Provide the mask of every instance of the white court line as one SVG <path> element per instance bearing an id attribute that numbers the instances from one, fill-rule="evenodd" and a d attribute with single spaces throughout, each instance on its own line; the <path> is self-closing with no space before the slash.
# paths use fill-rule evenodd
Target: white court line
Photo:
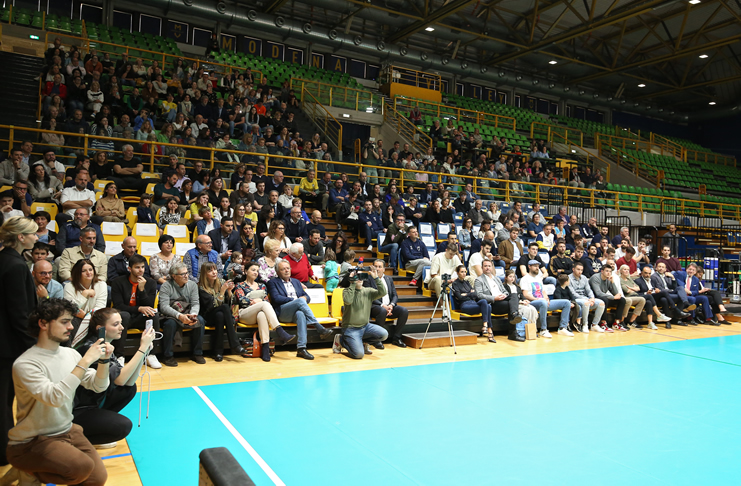
<path id="1" fill-rule="evenodd" d="M 192 387 L 196 392 L 231 433 L 273 482 L 276 486 L 285 486 L 285 484 L 262 458 L 220 411 L 202 391 L 199 387 L 193 385 Z"/>

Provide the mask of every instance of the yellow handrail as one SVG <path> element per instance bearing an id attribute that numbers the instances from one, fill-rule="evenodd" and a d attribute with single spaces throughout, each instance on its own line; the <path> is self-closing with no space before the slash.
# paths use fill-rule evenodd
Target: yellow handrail
<path id="1" fill-rule="evenodd" d="M 439 74 L 419 71 L 410 68 L 391 65 L 384 70 L 382 76 L 383 80 L 380 84 L 393 83 L 397 83 L 410 85 L 431 90 L 442 91 L 442 78 Z"/>
<path id="2" fill-rule="evenodd" d="M 353 109 L 357 111 L 366 111 L 367 108 L 377 107 L 382 108 L 382 97 L 369 91 L 353 88 L 300 78 L 290 78 L 290 88 L 300 93 L 305 89 L 312 94 L 315 98 L 320 99 L 324 95 L 328 95 L 329 102 L 327 106 L 335 106 L 335 102 L 353 103 Z"/>
<path id="3" fill-rule="evenodd" d="M 558 125 L 553 125 L 541 122 L 535 121 L 531 123 L 530 130 L 530 137 L 533 138 L 546 138 L 547 143 L 553 143 L 574 144 L 581 147 L 584 145 L 583 140 L 583 132 L 580 130 Z M 536 137 L 536 133 L 540 135 Z M 544 133 L 546 137 L 542 137 Z"/>
<path id="4" fill-rule="evenodd" d="M 607 148 L 603 147 L 600 150 L 600 154 L 603 150 L 615 156 L 618 166 L 625 167 L 636 175 L 654 183 L 656 187 L 660 186 L 661 176 L 660 172 L 634 156 L 626 152 L 622 149 L 610 146 L 607 146 Z M 615 151 L 614 155 L 611 151 Z"/>
<path id="5" fill-rule="evenodd" d="M 394 122 L 398 133 L 410 141 L 415 150 L 420 152 L 426 154 L 428 149 L 432 147 L 432 140 L 429 135 L 421 130 L 403 115 L 398 112 L 395 108 L 386 101 L 384 101 L 384 121 L 393 121 L 392 126 Z"/>
<path id="6" fill-rule="evenodd" d="M 712 163 L 727 166 L 737 167 L 735 157 L 718 154 L 686 148 L 684 153 L 685 155 L 685 161 L 695 160 L 701 162 Z"/>
<path id="7" fill-rule="evenodd" d="M 458 122 L 492 126 L 515 131 L 516 129 L 516 118 L 468 109 L 450 106 L 430 101 L 413 99 L 400 95 L 394 97 L 394 106 L 398 112 L 400 104 L 404 110 L 410 110 L 415 106 L 419 108 L 421 113 L 439 118 L 445 118 L 446 115 L 455 118 Z"/>
<path id="8" fill-rule="evenodd" d="M 481 195 L 499 194 L 509 201 L 518 198 L 527 198 L 529 193 L 531 202 L 541 202 L 541 194 L 544 198 L 549 190 L 558 189 L 563 195 L 563 203 L 568 205 L 569 201 L 588 200 L 591 206 L 602 205 L 616 209 L 618 213 L 628 210 L 644 212 L 650 210 L 652 205 L 661 205 L 662 210 L 666 205 L 676 205 L 677 214 L 685 215 L 687 211 L 705 217 L 721 217 L 741 221 L 741 205 L 661 196 L 603 189 L 576 189 L 565 186 L 495 179 L 486 177 L 453 175 L 416 169 L 394 168 L 393 171 L 401 173 L 401 188 L 413 181 L 415 185 L 422 185 L 422 181 L 416 182 L 416 174 L 426 174 L 428 179 L 443 177 L 448 178 L 447 185 L 456 186 L 449 181 L 453 177 L 473 181 L 476 192 Z M 82 139 L 79 146 L 66 144 L 59 148 L 77 149 L 89 154 L 93 140 L 160 146 L 186 150 L 196 150 L 206 153 L 208 157 L 187 157 L 189 161 L 201 160 L 211 171 L 217 163 L 234 170 L 240 163 L 243 156 L 253 156 L 266 165 L 266 174 L 279 170 L 283 171 L 287 177 L 297 179 L 305 174 L 306 169 L 294 169 L 298 163 L 304 164 L 318 161 L 308 161 L 299 157 L 276 155 L 238 150 L 216 149 L 212 147 L 199 147 L 161 142 L 144 142 L 128 139 L 87 135 L 82 136 L 78 133 L 54 131 L 4 125 L 0 125 L 0 131 L 8 134 L 8 139 L 0 139 L 10 149 L 21 141 L 29 140 L 47 133 Z M 370 168 L 389 170 L 389 166 L 358 164 L 354 162 L 331 161 L 336 175 L 346 171 L 351 175 Z M 147 171 L 154 173 L 156 168 L 168 166 L 159 162 L 158 158 L 168 158 L 150 151 L 135 153 L 147 157 Z M 231 153 L 240 161 L 236 162 L 219 159 Z M 120 154 L 117 150 L 103 149 L 99 151 Z M 495 181 L 499 186 L 495 188 L 485 187 Z M 73 162 L 75 156 L 60 156 Z M 44 141 L 43 146 L 50 145 Z M 406 172 L 412 174 L 405 177 Z"/>
<path id="9" fill-rule="evenodd" d="M 342 124 L 309 92 L 304 89 L 301 94 L 301 101 L 302 109 L 314 122 L 317 126 L 335 147 L 338 152 L 342 152 Z M 311 98 L 307 103 L 307 97 Z"/>

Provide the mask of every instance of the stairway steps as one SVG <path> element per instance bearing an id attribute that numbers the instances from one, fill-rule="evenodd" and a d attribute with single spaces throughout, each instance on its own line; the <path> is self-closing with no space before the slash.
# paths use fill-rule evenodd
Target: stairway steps
<path id="1" fill-rule="evenodd" d="M 40 73 L 44 65 L 44 59 L 10 52 L 0 52 L 0 63 L 3 67 L 0 78 L 0 103 L 4 108 L 0 114 L 0 123 L 18 126 L 36 126 L 36 112 L 38 108 L 39 90 L 39 81 L 35 79 Z"/>

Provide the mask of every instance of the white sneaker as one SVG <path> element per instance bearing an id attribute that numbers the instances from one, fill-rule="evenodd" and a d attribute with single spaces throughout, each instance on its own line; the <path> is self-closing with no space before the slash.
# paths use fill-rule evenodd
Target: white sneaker
<path id="1" fill-rule="evenodd" d="M 155 355 L 150 355 L 146 357 L 147 364 L 148 366 L 153 369 L 161 369 L 162 367 L 161 363 L 160 363 Z"/>
<path id="2" fill-rule="evenodd" d="M 373 250 L 373 246 L 371 245 L 370 244 L 367 248 L 367 251 L 371 251 Z"/>
<path id="3" fill-rule="evenodd" d="M 574 334 L 566 328 L 561 328 L 558 330 L 558 334 L 561 335 L 572 337 L 574 336 Z"/>
<path id="4" fill-rule="evenodd" d="M 600 333 L 604 333 L 606 331 L 598 324 L 592 326 L 592 330 Z"/>
<path id="5" fill-rule="evenodd" d="M 648 323 L 648 329 L 653 330 L 658 330 L 658 328 L 653 322 L 649 322 L 651 323 Z M 664 322 L 666 321 L 662 321 L 660 322 Z"/>
<path id="6" fill-rule="evenodd" d="M 99 444 L 93 446 L 97 449 L 109 449 L 117 447 L 117 442 L 111 442 L 109 443 Z"/>
<path id="7" fill-rule="evenodd" d="M 341 343 L 340 338 L 341 340 L 341 334 L 335 334 L 333 343 L 332 350 L 334 354 L 340 354 L 342 349 Z"/>
<path id="8" fill-rule="evenodd" d="M 582 333 L 589 333 L 589 326 L 588 324 L 584 324 L 582 327 Z"/>
<path id="9" fill-rule="evenodd" d="M 125 358 L 122 356 L 117 359 L 119 365 L 123 367 L 125 364 Z"/>
<path id="10" fill-rule="evenodd" d="M 670 322 L 672 319 L 662 313 L 656 320 L 658 322 Z"/>
<path id="11" fill-rule="evenodd" d="M 547 330 L 542 330 L 539 334 L 541 337 L 546 338 L 550 338 L 552 337 L 548 330 L 546 329 Z"/>

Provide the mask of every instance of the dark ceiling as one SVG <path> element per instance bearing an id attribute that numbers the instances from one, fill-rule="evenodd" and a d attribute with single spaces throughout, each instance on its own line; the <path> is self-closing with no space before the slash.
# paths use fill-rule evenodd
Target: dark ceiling
<path id="1" fill-rule="evenodd" d="M 454 59 L 484 64 L 494 68 L 540 76 L 560 83 L 592 89 L 616 98 L 623 98 L 685 113 L 731 106 L 741 102 L 741 58 L 737 44 L 741 39 L 741 0 L 706 0 L 693 4 L 685 0 L 524 0 L 370 0 L 284 0 L 240 1 L 241 4 L 262 12 L 280 15 L 332 29 L 438 54 L 445 54 Z"/>

